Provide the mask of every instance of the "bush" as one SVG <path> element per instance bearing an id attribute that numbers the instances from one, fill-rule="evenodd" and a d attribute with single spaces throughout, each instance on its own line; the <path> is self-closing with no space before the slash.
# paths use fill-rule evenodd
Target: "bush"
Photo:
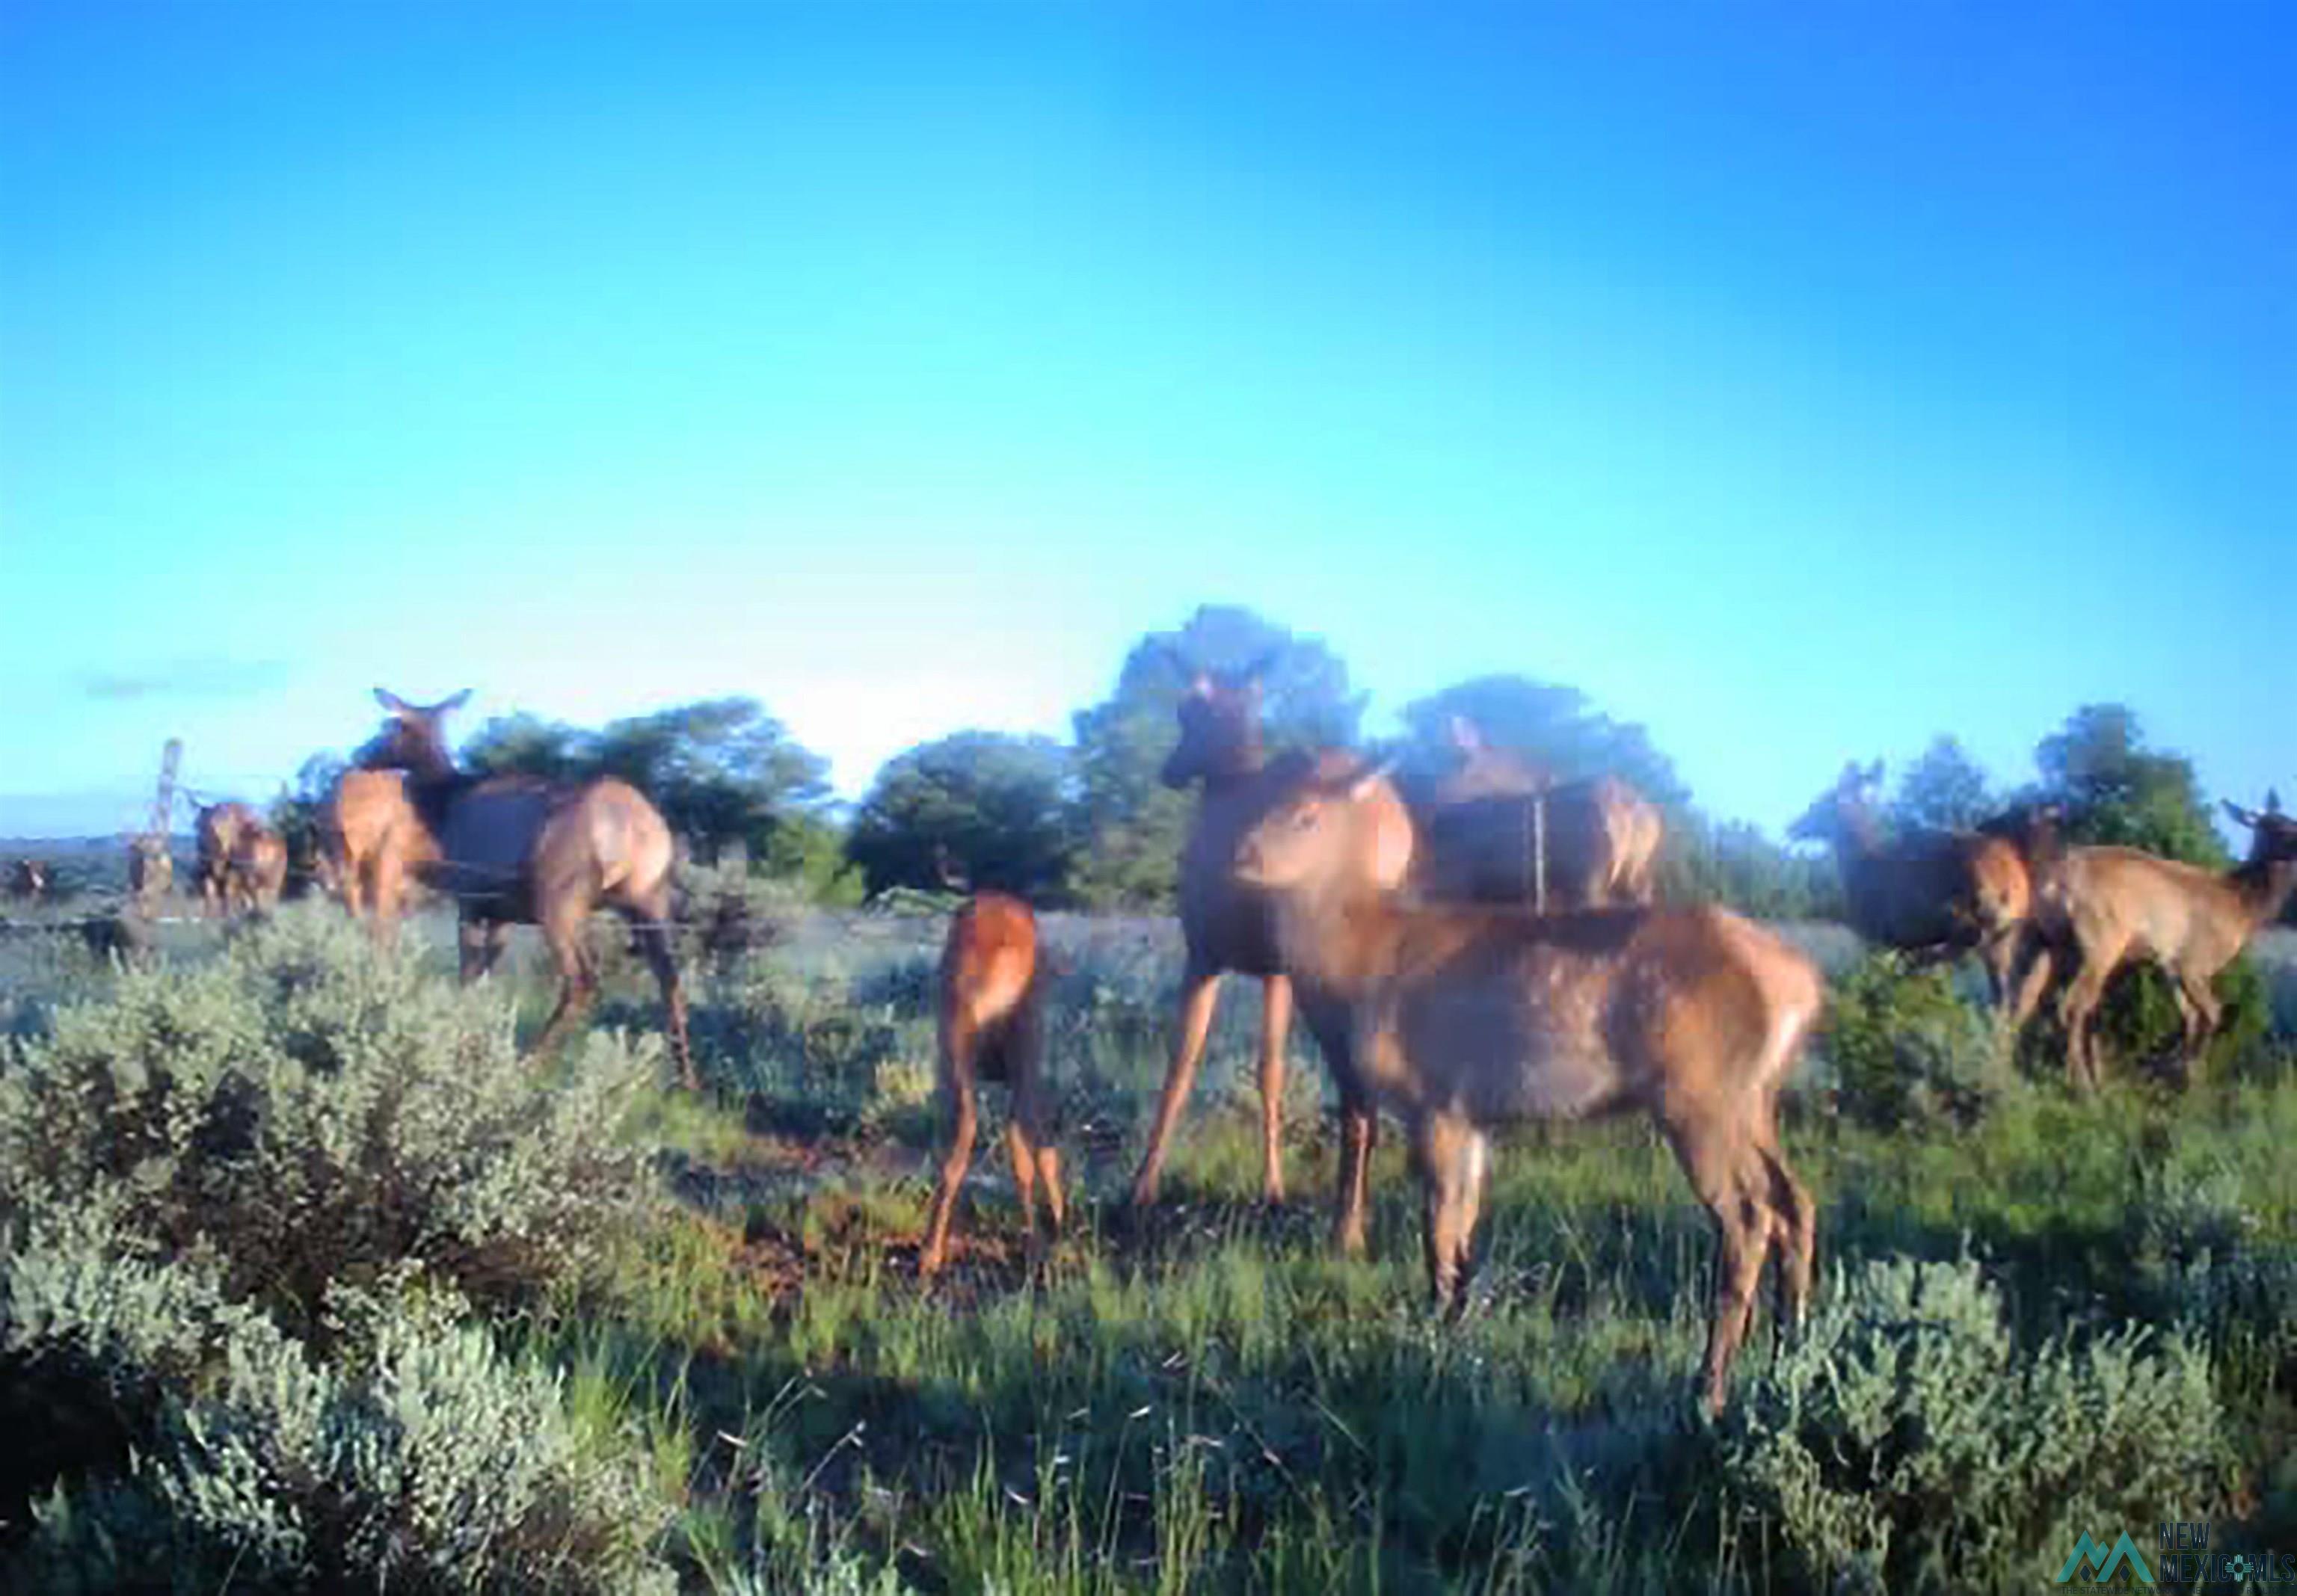
<path id="1" fill-rule="evenodd" d="M 2035 1349 L 2015 1346 L 1998 1293 L 1969 1259 L 1949 1263 L 1874 1260 L 1835 1284 L 1824 1305 L 1731 1413 L 1720 1444 L 1726 1487 L 1734 1498 L 1771 1519 L 1816 1587 L 1837 1589 L 2026 1588 L 2054 1571 L 2077 1535 L 2129 1522 L 2206 1518 L 2223 1502 L 2230 1449 L 2207 1353 L 2181 1334 L 2148 1347 L 2153 1333 L 2131 1325 L 2078 1341 L 2068 1332 Z"/>
<path id="2" fill-rule="evenodd" d="M 642 1154 L 617 1134 L 627 1090 L 655 1067 L 657 1049 L 594 1036 L 570 1079 L 554 1084 L 515 1055 L 507 1006 L 490 990 L 464 991 L 384 957 L 336 916 L 289 910 L 200 970 L 124 972 L 109 997 L 58 1009 L 44 1034 L 8 1041 L 0 1080 L 0 1427 L 22 1439 L 0 1463 L 0 1521 L 37 1526 L 15 1570 L 40 1588 L 342 1587 L 618 1589 L 659 1582 L 648 1552 L 662 1516 L 619 1449 L 580 1443 L 549 1372 L 504 1363 L 469 1320 L 473 1303 L 526 1303 L 602 1260 L 649 1189 Z"/>
<path id="3" fill-rule="evenodd" d="M 214 1255 L 230 1295 L 252 1297 L 299 1334 L 314 1327 L 329 1283 L 375 1279 L 412 1261 L 481 1303 L 526 1299 L 592 1262 L 646 1191 L 643 1154 L 614 1133 L 629 1090 L 655 1069 L 656 1045 L 593 1035 L 569 1082 L 547 1086 L 515 1051 L 509 1016 L 499 998 L 427 977 L 412 962 L 381 957 L 340 917 L 288 912 L 199 971 L 126 972 L 109 998 L 59 1009 L 47 1036 L 17 1042 L 0 1078 L 0 1222 L 103 1198 L 116 1206 L 119 1229 L 166 1254 L 200 1248 Z"/>
<path id="4" fill-rule="evenodd" d="M 1833 982 L 1817 1045 L 1833 1072 L 1840 1110 L 1854 1119 L 1884 1129 L 1948 1121 L 1968 1124 L 2008 1083 L 2007 1071 L 1987 1017 L 1957 997 L 1944 968 L 1909 971 L 1897 954 L 1882 950 L 1867 955 Z"/>
<path id="5" fill-rule="evenodd" d="M 338 1294 L 342 1357 L 325 1364 L 247 1304 L 231 1302 L 211 1261 L 137 1259 L 109 1219 L 82 1217 L 55 1225 L 34 1223 L 12 1258 L 0 1338 L 8 1362 L 53 1393 L 107 1394 L 134 1416 L 135 1448 L 127 1469 L 57 1484 L 33 1508 L 34 1530 L 11 1570 L 22 1587 L 51 1590 L 393 1587 L 413 1591 L 528 1588 L 571 1591 L 671 1588 L 648 1549 L 665 1518 L 633 1452 L 593 1456 L 569 1423 L 554 1372 L 505 1363 L 483 1332 L 459 1327 L 467 1304 L 408 1275 L 384 1294 Z"/>

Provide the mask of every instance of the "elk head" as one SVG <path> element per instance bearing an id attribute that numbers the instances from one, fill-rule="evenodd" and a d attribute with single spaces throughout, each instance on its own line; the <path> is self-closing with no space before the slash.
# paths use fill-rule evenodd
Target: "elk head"
<path id="1" fill-rule="evenodd" d="M 1262 679 L 1274 662 L 1278 653 L 1272 649 L 1238 670 L 1216 672 L 1190 666 L 1173 651 L 1167 652 L 1188 673 L 1189 684 L 1177 706 L 1181 737 L 1159 772 L 1165 786 L 1179 789 L 1196 780 L 1240 772 L 1256 767 L 1260 752 L 1259 716 Z"/>
<path id="2" fill-rule="evenodd" d="M 2276 790 L 2268 790 L 2263 812 L 2250 810 L 2227 800 L 2223 802 L 2225 810 L 2233 819 L 2252 832 L 2251 862 L 2258 863 L 2297 860 L 2297 821 L 2281 811 Z"/>
<path id="3" fill-rule="evenodd" d="M 1233 865 L 1237 878 L 1255 887 L 1280 890 L 1340 883 L 1384 893 L 1400 885 L 1409 868 L 1414 842 L 1409 819 L 1387 781 L 1394 760 L 1367 768 L 1328 755 L 1314 775 L 1297 794 L 1271 810 L 1239 839 Z"/>
<path id="4" fill-rule="evenodd" d="M 359 768 L 370 769 L 403 769 L 420 776 L 437 776 L 452 772 L 453 765 L 443 734 L 444 717 L 467 702 L 471 690 L 464 689 L 428 707 L 411 704 L 379 687 L 374 690 L 376 700 L 389 713 L 377 736 L 361 750 L 355 761 Z"/>
<path id="5" fill-rule="evenodd" d="M 1862 767 L 1855 760 L 1847 762 L 1835 784 L 1787 828 L 1788 840 L 1831 843 L 1841 837 L 1853 826 L 1868 819 L 1870 805 L 1868 790 L 1880 786 L 1884 768 L 1880 759 Z"/>

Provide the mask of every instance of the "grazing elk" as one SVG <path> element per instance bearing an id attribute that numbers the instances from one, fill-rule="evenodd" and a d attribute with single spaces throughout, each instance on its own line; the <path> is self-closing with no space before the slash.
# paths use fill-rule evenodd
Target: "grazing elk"
<path id="1" fill-rule="evenodd" d="M 1433 1294 L 1439 1311 L 1457 1310 L 1482 1202 L 1492 1128 L 1527 1121 L 1574 1120 L 1642 1107 L 1661 1126 L 1718 1233 L 1717 1276 L 1703 1373 L 1706 1410 L 1721 1410 L 1731 1362 L 1748 1329 L 1766 1261 L 1776 1248 L 1781 1322 L 1799 1324 L 1808 1300 L 1815 1249 L 1815 1205 L 1784 1162 L 1776 1125 L 1776 1096 L 1824 1000 L 1823 979 L 1808 958 L 1751 921 L 1713 907 L 1626 907 L 1549 917 L 1478 906 L 1413 905 L 1397 891 L 1409 868 L 1412 835 L 1384 773 L 1325 762 L 1311 782 L 1244 832 L 1236 856 L 1237 873 L 1272 895 L 1280 952 L 1307 1014 L 1338 1012 L 1346 1041 L 1334 1065 L 1348 1094 L 1372 1098 L 1404 1122 L 1426 1193 L 1424 1238 Z"/>
<path id="2" fill-rule="evenodd" d="M 1052 1229 L 1057 1234 L 1066 1221 L 1058 1150 L 1050 1135 L 1050 1117 L 1042 1073 L 1045 967 L 1035 916 L 1025 902 L 1001 893 L 976 894 L 951 918 L 937 975 L 939 1083 L 948 1112 L 950 1132 L 919 1261 L 920 1275 L 931 1279 L 946 1261 L 950 1227 L 977 1133 L 977 1082 L 1002 1080 L 1012 1093 L 1007 1135 L 1029 1248 L 1037 1248 L 1034 1191 L 1041 1178 Z"/>
<path id="3" fill-rule="evenodd" d="M 1527 903 L 1543 911 L 1651 901 L 1653 868 L 1664 829 L 1659 810 L 1625 782 L 1610 775 L 1564 783 L 1486 742 L 1479 728 L 1464 717 L 1453 716 L 1447 732 L 1460 760 L 1454 770 L 1435 784 L 1418 816 L 1421 839 L 1419 886 L 1430 898 L 1451 901 Z"/>
<path id="4" fill-rule="evenodd" d="M 11 864 L 8 876 L 7 891 L 12 898 L 36 904 L 47 895 L 51 887 L 51 876 L 47 866 L 43 860 L 21 857 Z"/>
<path id="5" fill-rule="evenodd" d="M 1974 950 L 1982 959 L 1998 1016 L 2013 1027 L 2029 1014 L 2048 966 L 2035 960 L 2021 981 L 2019 966 L 2029 947 L 2025 931 L 2031 907 L 2031 884 L 2020 846 L 2001 835 L 1964 831 L 1914 830 L 1884 843 L 1866 791 L 1882 777 L 1880 761 L 1862 769 L 1851 761 L 1832 786 L 1789 827 L 1790 839 L 1824 843 L 1837 856 L 1852 927 L 1866 940 L 1928 958 L 1952 958 Z"/>
<path id="6" fill-rule="evenodd" d="M 229 801 L 198 808 L 195 821 L 196 858 L 195 873 L 203 912 L 210 917 L 229 913 L 233 896 L 233 859 L 242 834 L 262 824 L 252 808 L 243 802 Z"/>
<path id="7" fill-rule="evenodd" d="M 330 879 L 354 918 L 366 921 L 377 945 L 389 946 L 396 941 L 399 922 L 419 883 L 420 872 L 439 863 L 438 842 L 407 794 L 407 777 L 396 770 L 353 769 L 343 773 L 330 798 L 324 819 L 320 859 L 322 881 Z"/>
<path id="8" fill-rule="evenodd" d="M 1160 771 L 1165 786 L 1176 789 L 1200 783 L 1201 794 L 1179 863 L 1179 914 L 1186 950 L 1175 1041 L 1149 1140 L 1131 1191 L 1136 1208 L 1154 1203 L 1169 1145 L 1198 1073 L 1224 974 L 1232 971 L 1261 979 L 1264 995 L 1259 1082 L 1263 1110 L 1264 1197 L 1272 1203 L 1284 1198 L 1280 1135 L 1286 1046 L 1293 1009 L 1292 992 L 1278 958 L 1270 907 L 1264 894 L 1236 879 L 1231 865 L 1239 837 L 1299 783 L 1310 768 L 1305 757 L 1294 753 L 1271 761 L 1264 750 L 1259 722 L 1260 678 L 1273 659 L 1268 655 L 1233 673 L 1194 670 L 1174 654 L 1190 679 L 1177 708 L 1181 736 Z"/>
<path id="9" fill-rule="evenodd" d="M 2243 862 L 2221 873 L 2123 846 L 2078 846 L 2066 849 L 2042 883 L 2035 914 L 2042 933 L 2070 967 L 2059 999 L 2071 1083 L 2094 1088 L 2102 1082 L 2092 1023 L 2111 978 L 2128 963 L 2150 959 L 2168 975 L 2184 1026 L 2177 1065 L 2188 1081 L 2222 1016 L 2212 979 L 2239 954 L 2252 934 L 2281 912 L 2297 884 L 2297 821 L 2279 812 L 2276 794 L 2268 794 L 2266 810 L 2259 814 L 2226 801 L 2227 814 L 2252 832 L 2252 849 Z"/>
<path id="10" fill-rule="evenodd" d="M 670 1041 L 686 1087 L 698 1089 L 688 1042 L 686 1006 L 671 948 L 673 838 L 658 811 L 635 787 L 610 777 L 568 784 L 520 776 L 473 777 L 457 770 L 443 739 L 442 718 L 468 699 L 467 689 L 430 707 L 413 705 L 378 687 L 375 695 L 391 716 L 358 761 L 363 769 L 405 770 L 408 799 L 439 851 L 423 874 L 457 900 L 462 975 L 470 981 L 491 969 L 512 924 L 536 924 L 548 946 L 561 978 L 561 995 L 535 1050 L 550 1051 L 593 1000 L 598 977 L 583 934 L 589 916 L 603 905 L 621 914 L 661 986 Z"/>

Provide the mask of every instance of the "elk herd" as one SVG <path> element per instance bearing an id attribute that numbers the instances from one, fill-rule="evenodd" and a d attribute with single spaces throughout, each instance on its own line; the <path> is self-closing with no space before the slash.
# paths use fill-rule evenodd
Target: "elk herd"
<path id="1" fill-rule="evenodd" d="M 1656 901 L 1660 812 L 1617 777 L 1561 782 L 1494 746 L 1466 719 L 1448 723 L 1453 770 L 1417 784 L 1349 752 L 1270 753 L 1260 724 L 1263 660 L 1236 671 L 1204 670 L 1173 654 L 1183 688 L 1164 783 L 1198 794 L 1177 876 L 1184 959 L 1167 1070 L 1130 1195 L 1135 1213 L 1153 1205 L 1228 975 L 1256 978 L 1264 989 L 1258 1072 L 1264 1197 L 1284 1197 L 1281 1122 L 1288 1031 L 1297 1012 L 1337 1088 L 1340 1137 L 1331 1236 L 1343 1252 L 1364 1250 L 1371 1159 L 1383 1111 L 1402 1127 L 1423 1195 L 1422 1241 L 1432 1297 L 1445 1315 L 1463 1303 L 1495 1130 L 1641 1111 L 1657 1126 L 1713 1223 L 1717 1258 L 1701 1383 L 1705 1408 L 1718 1411 L 1767 1266 L 1774 1267 L 1780 1325 L 1801 1320 L 1815 1266 L 1815 1207 L 1780 1144 L 1777 1098 L 1824 1004 L 1824 979 L 1811 959 L 1771 930 L 1724 908 Z M 2252 841 L 2244 861 L 2220 874 L 2121 847 L 2066 845 L 2053 810 L 2021 810 L 1974 830 L 1884 833 L 1876 810 L 1881 766 L 1851 764 L 1789 832 L 1834 852 L 1853 929 L 1921 960 L 1979 957 L 2006 1039 L 2055 991 L 2073 1084 L 2100 1082 L 2093 1022 L 2108 981 L 2127 964 L 2149 959 L 2167 974 L 2184 1021 L 2178 1063 L 2190 1073 L 2220 1019 L 2211 980 L 2285 905 L 2297 882 L 2297 819 L 2226 804 Z M 537 926 L 557 968 L 561 993 L 537 1049 L 555 1047 L 593 1000 L 598 975 L 583 933 L 594 911 L 616 913 L 660 985 L 670 1045 L 686 1087 L 697 1086 L 671 933 L 672 835 L 645 794 L 613 777 L 570 783 L 458 771 L 442 726 L 467 693 L 424 707 L 377 688 L 386 721 L 339 784 L 324 819 L 319 876 L 386 945 L 418 887 L 453 895 L 465 981 L 490 969 L 513 924 Z M 1034 913 L 1017 897 L 983 891 L 951 919 L 937 975 L 938 1062 L 949 1130 L 918 1261 L 924 1277 L 940 1272 L 976 1134 L 981 1082 L 1010 1087 L 1006 1138 L 1031 1248 L 1039 1193 L 1057 1230 L 1065 1206 L 1044 1063 L 1046 959 Z M 212 913 L 276 902 L 287 870 L 283 841 L 244 804 L 222 803 L 198 815 L 198 889 Z M 26 860 L 11 868 L 12 893 L 41 893 L 45 873 Z"/>

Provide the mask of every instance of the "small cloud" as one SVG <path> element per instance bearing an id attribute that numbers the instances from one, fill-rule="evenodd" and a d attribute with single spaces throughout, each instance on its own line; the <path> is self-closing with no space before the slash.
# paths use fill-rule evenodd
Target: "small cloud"
<path id="1" fill-rule="evenodd" d="M 289 674 L 284 662 L 274 661 L 249 662 L 211 657 L 193 657 L 137 669 L 81 671 L 73 679 L 85 696 L 100 701 L 126 701 L 156 697 L 248 697 L 272 691 L 284 683 Z"/>

